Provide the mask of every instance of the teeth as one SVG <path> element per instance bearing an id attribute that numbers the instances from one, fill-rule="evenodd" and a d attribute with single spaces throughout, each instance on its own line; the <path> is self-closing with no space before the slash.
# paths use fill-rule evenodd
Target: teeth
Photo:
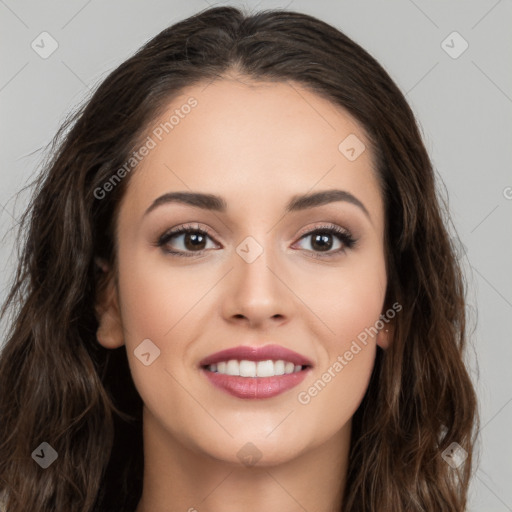
<path id="1" fill-rule="evenodd" d="M 285 362 L 281 360 L 279 360 L 274 362 L 274 374 L 277 375 L 283 375 L 285 372 Z"/>
<path id="2" fill-rule="evenodd" d="M 240 370 L 239 375 L 245 377 L 256 377 L 256 362 L 252 361 L 242 360 L 239 364 L 239 368 Z"/>
<path id="3" fill-rule="evenodd" d="M 274 370 L 274 364 L 272 360 L 269 360 L 265 361 L 258 361 L 256 369 L 258 378 L 259 377 L 270 377 L 275 375 Z"/>
<path id="4" fill-rule="evenodd" d="M 254 362 L 256 361 L 243 360 L 239 361 L 235 360 L 229 360 L 207 366 L 209 371 L 233 376 L 252 377 L 269 377 L 295 373 L 302 370 L 302 366 L 298 365 L 282 360 L 269 360 Z"/>
<path id="5" fill-rule="evenodd" d="M 240 375 L 239 366 L 239 362 L 235 360 L 229 360 L 227 364 L 226 370 L 226 374 L 229 375 L 238 376 Z"/>

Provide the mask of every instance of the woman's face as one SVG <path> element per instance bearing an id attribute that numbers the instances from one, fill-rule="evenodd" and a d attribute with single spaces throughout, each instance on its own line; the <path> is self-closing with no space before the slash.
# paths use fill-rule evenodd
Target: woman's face
<path id="1" fill-rule="evenodd" d="M 187 448 L 223 460 L 238 462 L 244 457 L 261 458 L 260 464 L 282 463 L 349 432 L 351 418 L 363 398 L 372 371 L 377 344 L 386 346 L 388 334 L 367 335 L 382 315 L 387 281 L 383 245 L 384 223 L 383 204 L 368 145 L 361 127 L 340 108 L 297 85 L 225 79 L 190 87 L 168 105 L 168 111 L 150 127 L 139 165 L 131 177 L 120 207 L 117 227 L 118 249 L 118 305 L 109 309 L 111 318 L 119 312 L 122 332 L 99 340 L 109 348 L 125 343 L 134 382 L 145 404 L 145 429 L 162 434 Z M 308 201 L 299 197 L 337 190 L 326 199 Z M 196 230 L 189 234 L 168 232 L 184 225 Z M 277 345 L 267 352 L 253 349 Z M 205 194 L 207 198 L 193 198 L 192 194 Z M 171 199 L 179 191 L 182 200 Z"/>

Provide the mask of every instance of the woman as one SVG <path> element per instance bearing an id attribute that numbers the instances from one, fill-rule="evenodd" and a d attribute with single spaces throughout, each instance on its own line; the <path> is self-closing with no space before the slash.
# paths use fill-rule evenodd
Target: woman
<path id="1" fill-rule="evenodd" d="M 3 312 L 13 310 L 12 326 L 0 359 L 0 486 L 9 511 L 229 511 L 233 510 L 458 511 L 465 510 L 477 418 L 475 393 L 462 359 L 465 345 L 464 282 L 446 230 L 430 162 L 409 105 L 385 71 L 368 53 L 335 28 L 308 15 L 285 11 L 268 11 L 248 16 L 229 6 L 206 10 L 161 32 L 103 81 L 89 102 L 60 130 L 61 145 L 38 182 L 36 194 L 24 218 L 26 239 L 16 278 Z"/>

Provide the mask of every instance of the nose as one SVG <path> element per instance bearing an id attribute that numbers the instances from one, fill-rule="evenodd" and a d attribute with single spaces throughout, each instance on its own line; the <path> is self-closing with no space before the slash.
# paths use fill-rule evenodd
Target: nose
<path id="1" fill-rule="evenodd" d="M 246 324 L 251 327 L 267 328 L 285 323 L 290 319 L 293 304 L 291 292 L 285 283 L 285 279 L 268 256 L 268 251 L 264 250 L 258 258 L 250 263 L 241 258 L 238 254 L 234 254 L 234 267 L 227 279 L 223 305 L 223 315 L 227 321 L 233 323 Z"/>

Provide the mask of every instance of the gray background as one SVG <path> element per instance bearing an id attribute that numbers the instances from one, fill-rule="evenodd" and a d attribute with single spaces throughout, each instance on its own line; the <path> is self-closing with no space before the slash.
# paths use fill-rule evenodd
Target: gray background
<path id="1" fill-rule="evenodd" d="M 511 0 L 451 1 L 392 0 L 339 1 L 271 0 L 256 2 L 226 2 L 222 4 L 247 5 L 252 9 L 282 7 L 311 14 L 336 26 L 370 52 L 385 67 L 407 97 L 420 122 L 427 148 L 446 189 L 452 216 L 460 241 L 459 247 L 470 288 L 468 309 L 474 326 L 469 362 L 480 400 L 481 421 L 480 464 L 471 487 L 469 511 L 512 512 L 512 443 L 509 436 L 512 423 L 512 273 L 509 266 L 512 261 L 512 175 L 511 171 L 512 111 L 511 29 L 512 9 Z M 26 203 L 27 193 L 18 193 L 40 167 L 45 148 L 68 112 L 84 99 L 111 70 L 162 29 L 215 3 L 203 0 L 185 2 L 152 0 L 144 1 L 98 0 L 46 1 L 0 0 L 0 107 L 1 111 L 0 184 L 0 301 L 5 299 L 5 289 L 15 267 L 13 228 Z M 44 30 L 51 34 L 60 46 L 52 55 L 43 60 L 30 45 Z M 442 47 L 442 42 L 455 30 L 470 46 L 456 59 L 447 54 L 446 45 L 452 46 L 451 53 L 462 50 L 463 40 L 451 37 Z"/>

